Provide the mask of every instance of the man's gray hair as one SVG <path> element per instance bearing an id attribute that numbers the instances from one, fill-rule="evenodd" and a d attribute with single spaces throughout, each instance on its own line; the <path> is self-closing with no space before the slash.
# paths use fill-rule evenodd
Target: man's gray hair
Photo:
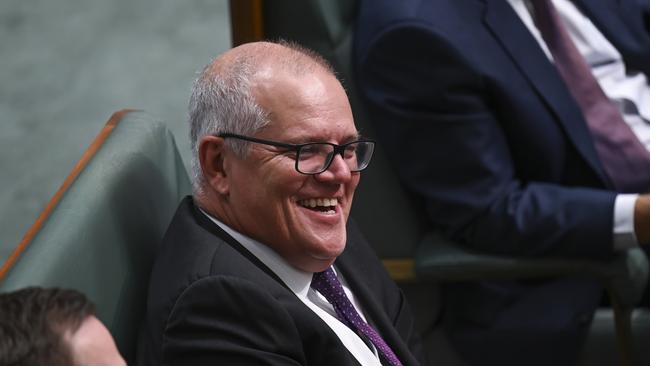
<path id="1" fill-rule="evenodd" d="M 294 43 L 281 41 L 277 44 L 264 42 L 250 46 L 240 46 L 234 57 L 226 57 L 225 61 L 218 57 L 206 66 L 194 83 L 189 104 L 189 119 L 192 154 L 191 177 L 195 196 L 201 196 L 204 192 L 205 182 L 198 154 L 199 145 L 203 136 L 224 133 L 231 133 L 251 136 L 270 122 L 269 111 L 265 111 L 256 101 L 252 94 L 252 84 L 261 65 L 271 63 L 275 66 L 298 75 L 313 71 L 315 67 L 320 67 L 335 76 L 332 66 L 318 54 Z M 226 139 L 225 144 L 241 157 L 245 157 L 249 146 L 248 142 L 235 139 Z"/>
<path id="2" fill-rule="evenodd" d="M 190 135 L 192 152 L 192 181 L 194 193 L 200 195 L 205 184 L 198 154 L 198 149 L 201 138 L 207 135 L 215 135 L 226 132 L 244 135 L 252 135 L 269 122 L 267 115 L 257 103 L 251 94 L 250 83 L 252 77 L 251 68 L 247 63 L 237 65 L 237 69 L 227 73 L 213 73 L 208 70 L 209 64 L 194 83 L 189 105 L 189 113 Z M 247 142 L 235 139 L 227 139 L 225 143 L 237 154 L 243 157 L 246 153 Z"/>

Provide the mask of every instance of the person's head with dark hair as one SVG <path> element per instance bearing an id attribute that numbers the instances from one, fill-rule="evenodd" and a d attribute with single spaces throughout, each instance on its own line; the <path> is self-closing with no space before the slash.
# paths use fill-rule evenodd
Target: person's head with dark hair
<path id="1" fill-rule="evenodd" d="M 47 365 L 56 366 L 89 365 L 125 365 L 108 330 L 95 316 L 95 306 L 81 293 L 74 290 L 53 288 L 49 289 L 31 287 L 0 295 L 0 365 L 21 366 L 34 366 Z"/>

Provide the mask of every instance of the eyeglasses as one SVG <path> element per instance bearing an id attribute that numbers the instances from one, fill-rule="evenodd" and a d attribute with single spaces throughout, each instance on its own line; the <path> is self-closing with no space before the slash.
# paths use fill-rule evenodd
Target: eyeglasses
<path id="1" fill-rule="evenodd" d="M 361 171 L 368 167 L 373 154 L 375 142 L 371 140 L 360 140 L 347 143 L 340 145 L 324 142 L 315 142 L 300 144 L 291 144 L 261 139 L 230 133 L 223 133 L 216 136 L 224 138 L 233 138 L 261 144 L 279 147 L 291 150 L 296 152 L 295 163 L 295 169 L 300 173 L 308 175 L 313 175 L 321 173 L 329 168 L 336 154 L 340 154 L 348 166 L 351 172 L 356 172 Z"/>

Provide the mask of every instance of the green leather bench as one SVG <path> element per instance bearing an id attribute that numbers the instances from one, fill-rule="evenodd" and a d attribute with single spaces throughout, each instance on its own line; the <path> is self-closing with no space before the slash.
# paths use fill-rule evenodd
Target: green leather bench
<path id="1" fill-rule="evenodd" d="M 133 360 L 139 324 L 144 311 L 149 273 L 156 248 L 180 199 L 190 193 L 190 183 L 172 136 L 164 124 L 139 111 L 120 111 L 113 115 L 83 156 L 36 222 L 0 269 L 0 291 L 4 292 L 28 286 L 56 286 L 80 290 L 96 303 L 99 317 L 112 332 L 120 350 L 128 360 Z"/>

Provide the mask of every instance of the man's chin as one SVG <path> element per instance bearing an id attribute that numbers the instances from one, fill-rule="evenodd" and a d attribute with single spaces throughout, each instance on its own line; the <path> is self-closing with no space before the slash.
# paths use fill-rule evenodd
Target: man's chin
<path id="1" fill-rule="evenodd" d="M 316 273 L 325 271 L 327 269 L 334 264 L 336 257 L 333 258 L 328 260 L 323 259 L 321 260 L 315 260 L 310 263 L 308 267 L 303 269 L 307 272 Z"/>
<path id="2" fill-rule="evenodd" d="M 303 257 L 303 261 L 299 267 L 303 270 L 309 272 L 322 272 L 334 263 L 338 256 L 342 254 L 345 248 L 345 243 L 332 245 L 331 242 L 321 242 L 314 246 L 314 242 L 311 242 L 305 257 Z"/>
<path id="3" fill-rule="evenodd" d="M 339 241 L 335 241 L 323 242 L 321 246 L 317 247 L 312 253 L 312 258 L 319 261 L 328 262 L 326 261 L 333 262 L 340 255 L 342 254 L 345 249 L 345 241 Z M 331 244 L 335 242 L 337 244 Z"/>

